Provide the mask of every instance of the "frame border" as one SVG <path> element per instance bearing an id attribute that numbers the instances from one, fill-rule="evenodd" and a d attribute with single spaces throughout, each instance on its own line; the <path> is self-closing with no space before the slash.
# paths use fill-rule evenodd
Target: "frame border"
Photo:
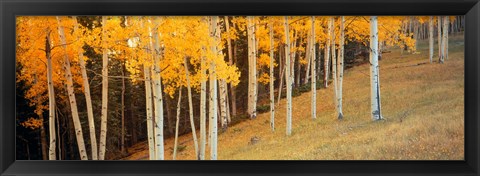
<path id="1" fill-rule="evenodd" d="M 480 66 L 478 60 L 480 56 L 480 5 L 479 0 L 330 0 L 231 0 L 227 1 L 217 0 L 142 0 L 138 1 L 130 0 L 105 0 L 101 1 L 87 0 L 36 0 L 0 0 L 0 141 L 0 175 L 136 175 L 299 175 L 459 175 L 478 176 L 480 168 L 480 151 L 479 124 L 478 115 L 480 110 L 479 105 L 478 85 L 480 77 L 478 70 Z M 94 15 L 281 15 L 436 15 L 466 15 L 465 48 L 465 161 L 460 161 L 87 161 L 15 161 L 15 124 L 15 86 L 15 16 L 22 15 L 86 15 Z"/>

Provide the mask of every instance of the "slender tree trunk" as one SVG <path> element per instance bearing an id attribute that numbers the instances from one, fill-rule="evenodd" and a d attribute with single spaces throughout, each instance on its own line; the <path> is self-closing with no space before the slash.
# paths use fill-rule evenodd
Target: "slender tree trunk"
<path id="1" fill-rule="evenodd" d="M 180 114 L 180 110 L 182 94 L 181 87 L 179 89 L 179 96 L 178 98 L 176 119 L 175 132 L 174 149 L 173 156 L 173 160 L 176 160 L 177 147 L 178 141 L 179 122 L 180 118 L 179 119 Z"/>
<path id="2" fill-rule="evenodd" d="M 187 59 L 185 56 L 184 60 L 184 64 L 186 77 L 187 83 L 188 98 L 189 104 L 189 112 L 190 122 L 192 133 L 193 139 L 194 141 L 195 155 L 197 159 L 201 159 L 199 157 L 198 142 L 196 132 L 195 124 L 193 114 L 193 106 L 192 99 L 191 86 L 188 67 L 187 63 Z"/>
<path id="3" fill-rule="evenodd" d="M 344 16 L 341 16 L 340 19 L 340 41 L 339 46 L 338 65 L 338 70 L 339 74 L 338 79 L 338 92 L 337 90 L 338 96 L 338 118 L 339 120 L 343 119 L 343 110 L 342 112 L 343 106 L 342 101 L 343 84 L 343 80 L 344 60 L 344 37 L 345 39 L 344 32 Z"/>
<path id="4" fill-rule="evenodd" d="M 200 146 L 199 159 L 201 160 L 205 160 L 206 136 L 206 108 L 206 78 L 205 80 L 206 74 L 206 66 L 207 68 L 205 54 L 201 59 L 201 85 L 200 106 Z"/>
<path id="5" fill-rule="evenodd" d="M 103 160 L 105 159 L 106 145 L 107 125 L 108 107 L 108 52 L 107 45 L 105 41 L 107 37 L 107 36 L 106 32 L 104 28 L 102 28 L 102 42 L 103 50 L 102 61 L 103 65 L 102 70 L 102 101 L 101 120 L 100 141 L 99 156 L 98 160 Z M 103 15 L 102 20 L 102 25 L 106 25 L 107 21 L 107 17 Z"/>
<path id="6" fill-rule="evenodd" d="M 155 115 L 154 121 L 155 133 L 155 154 L 157 160 L 164 160 L 164 140 L 163 127 L 164 121 L 163 123 L 164 116 L 162 92 L 161 79 L 160 72 L 161 74 L 160 61 L 161 53 L 160 48 L 160 44 L 158 36 L 158 30 L 160 17 L 155 17 L 154 22 L 154 28 L 152 32 L 153 42 L 153 47 L 154 49 L 152 54 L 154 59 L 153 66 L 153 76 L 152 78 L 154 86 L 153 85 L 154 94 L 153 92 L 154 97 Z"/>
<path id="7" fill-rule="evenodd" d="M 275 121 L 274 123 L 275 118 L 274 115 L 275 117 L 274 90 L 274 48 L 273 29 L 273 25 L 269 23 L 270 46 L 270 74 L 269 72 L 270 78 L 269 82 L 270 84 L 270 91 L 269 89 L 270 97 L 270 125 L 273 132 L 275 129 Z"/>
<path id="8" fill-rule="evenodd" d="M 220 96 L 220 122 L 222 130 L 225 131 L 227 128 L 227 114 L 228 112 L 226 108 L 227 108 L 227 103 L 226 98 L 227 92 L 226 87 L 227 85 L 225 79 L 220 79 L 218 82 L 219 86 Z"/>
<path id="9" fill-rule="evenodd" d="M 324 85 L 326 89 L 328 87 L 328 83 L 330 72 L 329 74 L 330 62 L 329 64 L 330 58 L 330 48 L 332 32 L 333 24 L 333 18 L 329 18 L 329 20 L 327 32 L 327 39 L 325 47 L 324 62 Z"/>
<path id="10" fill-rule="evenodd" d="M 144 74 L 145 84 L 146 110 L 147 120 L 146 118 L 147 124 L 147 131 L 149 154 L 149 159 L 151 160 L 155 160 L 155 148 L 153 118 L 152 91 L 150 73 L 150 67 L 149 67 L 144 64 Z"/>
<path id="11" fill-rule="evenodd" d="M 55 131 L 56 133 L 55 124 L 55 96 L 53 83 L 52 74 L 52 67 L 51 48 L 50 31 L 47 31 L 46 37 L 45 50 L 47 61 L 47 82 L 48 86 L 49 106 L 49 139 L 50 137 L 49 146 L 49 160 L 56 160 L 56 140 Z"/>
<path id="12" fill-rule="evenodd" d="M 281 96 L 283 89 L 284 76 L 285 72 L 285 67 L 286 69 L 284 62 L 284 53 L 283 55 L 281 51 L 285 48 L 282 48 L 283 47 L 279 46 L 279 60 L 280 68 L 279 73 L 280 81 L 278 89 L 278 92 L 277 105 L 279 105 L 281 97 Z"/>
<path id="13" fill-rule="evenodd" d="M 429 19 L 429 57 L 430 63 L 432 63 L 433 57 L 433 53 L 434 49 L 433 51 L 434 44 L 433 31 L 434 27 L 433 26 L 433 16 L 430 16 Z"/>
<path id="14" fill-rule="evenodd" d="M 257 83 L 256 56 L 256 47 L 255 26 L 254 17 L 248 15 L 247 20 L 247 24 L 248 45 L 249 68 L 249 80 L 248 87 L 249 85 L 248 108 L 248 113 L 250 118 L 252 119 L 256 118 L 257 88 Z"/>
<path id="15" fill-rule="evenodd" d="M 232 85 L 234 84 L 230 84 L 230 89 L 231 107 L 231 114 L 235 116 L 237 112 L 236 105 L 235 86 Z M 227 35 L 228 56 L 229 60 L 229 65 L 231 66 L 235 65 L 233 63 L 233 58 L 234 56 L 232 52 L 232 47 L 230 35 Z M 226 27 L 226 31 L 228 32 L 230 31 L 230 27 L 229 23 L 228 16 L 224 16 L 224 19 Z M 229 110 L 228 112 L 230 112 Z M 230 123 L 230 120 L 229 121 Z"/>
<path id="16" fill-rule="evenodd" d="M 339 108 L 338 104 L 339 104 L 337 97 L 338 99 L 338 82 L 337 77 L 338 79 L 337 68 L 337 62 L 336 53 L 335 39 L 336 41 L 335 32 L 335 21 L 333 18 L 335 17 L 330 17 L 331 19 L 332 27 L 331 31 L 332 37 L 332 45 L 331 43 L 332 51 L 332 74 L 334 86 L 334 98 L 335 108 L 337 113 L 339 112 Z"/>
<path id="17" fill-rule="evenodd" d="M 311 64 L 312 62 L 311 69 L 311 75 L 312 73 L 311 80 L 311 84 L 312 100 L 311 104 L 312 118 L 315 119 L 316 119 L 316 64 L 316 59 L 315 42 L 315 18 L 313 15 L 311 18 L 311 25 L 312 23 L 311 32 L 312 36 L 311 37 Z"/>
<path id="18" fill-rule="evenodd" d="M 87 113 L 89 128 L 90 137 L 92 154 L 92 160 L 97 160 L 98 158 L 98 150 L 95 127 L 95 123 L 93 114 L 93 110 L 91 98 L 90 93 L 90 87 L 87 74 L 86 71 L 86 67 L 85 62 L 83 58 L 83 50 L 80 46 L 79 49 L 79 58 L 78 58 L 81 71 L 84 88 L 84 92 L 86 103 L 87 109 Z M 79 29 L 78 28 L 78 24 L 75 18 L 74 17 L 75 21 L 75 30 Z"/>
<path id="19" fill-rule="evenodd" d="M 290 37 L 289 30 L 288 17 L 285 16 L 284 19 L 285 37 L 286 38 L 285 45 L 286 43 L 285 52 L 285 61 L 286 65 L 285 67 L 286 69 L 285 76 L 287 88 L 287 104 L 286 131 L 286 135 L 289 136 L 291 135 L 292 125 L 291 127 L 292 121 L 292 101 L 291 103 L 292 95 L 292 77 L 290 76 L 292 72 L 290 71 L 291 67 L 291 62 L 290 58 L 291 54 L 290 47 Z"/>
<path id="20" fill-rule="evenodd" d="M 210 63 L 209 75 L 210 89 L 210 105 L 209 103 L 210 110 L 209 114 L 211 123 L 210 129 L 212 129 L 211 132 L 211 137 L 210 150 L 211 160 L 217 160 L 217 106 L 218 108 L 217 99 L 217 79 L 216 72 L 215 67 L 216 69 L 216 64 L 214 60 L 213 59 Z M 218 16 L 214 16 L 212 17 L 211 18 L 211 22 L 210 27 L 211 37 L 215 37 L 215 44 L 220 41 L 220 36 L 219 31 L 217 26 L 218 24 Z M 213 53 L 217 54 L 219 53 L 218 49 L 216 45 L 213 45 L 212 48 Z"/>
<path id="21" fill-rule="evenodd" d="M 371 104 L 372 118 L 374 121 L 383 119 L 381 113 L 380 90 L 379 76 L 378 53 L 378 36 L 377 21 L 377 17 L 375 16 L 371 16 L 370 21 L 370 61 L 371 65 L 370 69 L 371 75 Z"/>
<path id="22" fill-rule="evenodd" d="M 72 74 L 71 72 L 70 61 L 67 54 L 66 46 L 67 44 L 65 36 L 64 28 L 60 19 L 61 18 L 57 16 L 58 27 L 58 31 L 64 53 L 64 66 L 66 82 L 67 90 L 72 113 L 72 117 L 74 124 L 75 132 L 81 160 L 88 160 L 87 154 L 86 152 L 81 123 L 79 117 L 74 91 Z"/>

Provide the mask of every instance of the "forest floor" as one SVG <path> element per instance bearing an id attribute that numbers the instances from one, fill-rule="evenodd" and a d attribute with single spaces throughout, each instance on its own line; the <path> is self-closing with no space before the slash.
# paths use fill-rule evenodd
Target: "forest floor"
<path id="1" fill-rule="evenodd" d="M 275 115 L 275 132 L 270 129 L 270 113 L 259 114 L 256 119 L 243 121 L 228 128 L 226 132 L 220 133 L 218 137 L 218 160 L 225 160 L 464 160 L 464 42 L 463 35 L 449 36 L 449 57 L 444 64 L 438 64 L 438 45 L 435 43 L 434 62 L 430 64 L 428 58 L 428 41 L 420 41 L 416 54 L 401 53 L 399 48 L 389 48 L 390 53 L 384 53 L 383 58 L 379 61 L 380 69 L 381 97 L 381 112 L 385 120 L 375 122 L 371 120 L 370 109 L 370 80 L 368 64 L 359 65 L 345 71 L 343 83 L 343 105 L 344 119 L 339 122 L 335 111 L 333 95 L 333 85 L 317 90 L 317 119 L 311 119 L 311 93 L 307 92 L 293 99 L 292 136 L 286 136 L 285 124 L 286 120 L 286 100 L 282 99 L 276 108 Z M 195 155 L 191 133 L 179 136 L 179 143 L 182 150 L 178 152 L 177 159 L 182 160 L 193 160 Z M 130 160 L 141 160 L 148 159 L 147 142 L 142 142 L 128 149 L 132 155 L 123 159 Z M 165 139 L 165 159 L 172 159 L 174 138 Z M 206 159 L 210 159 L 208 143 L 207 145 Z M 258 138 L 256 142 L 252 144 L 252 138 Z"/>

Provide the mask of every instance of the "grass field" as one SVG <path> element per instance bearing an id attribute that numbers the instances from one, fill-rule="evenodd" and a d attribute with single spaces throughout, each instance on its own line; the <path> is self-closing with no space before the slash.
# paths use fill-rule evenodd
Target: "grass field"
<path id="1" fill-rule="evenodd" d="M 338 122 L 333 101 L 333 85 L 317 91 L 317 119 L 313 120 L 310 114 L 311 92 L 293 98 L 293 133 L 288 138 L 285 134 L 286 111 L 286 100 L 282 99 L 275 113 L 276 130 L 272 133 L 269 123 L 270 113 L 265 113 L 258 115 L 257 119 L 244 121 L 230 127 L 226 132 L 219 134 L 218 140 L 218 159 L 223 160 L 464 160 L 464 50 L 463 35 L 449 36 L 449 57 L 444 64 L 434 63 L 430 64 L 428 58 L 428 41 L 420 41 L 417 54 L 401 54 L 398 48 L 390 48 L 391 53 L 383 53 L 383 59 L 379 61 L 380 69 L 381 97 L 382 114 L 386 120 L 372 122 L 370 114 L 370 86 L 369 65 L 365 64 L 346 70 L 343 83 L 343 104 L 344 120 Z M 177 159 L 195 159 L 194 149 L 191 133 L 179 137 L 179 143 L 185 148 L 178 153 Z M 130 160 L 147 159 L 148 154 L 146 142 L 142 142 L 129 149 L 130 152 L 138 151 L 126 159 Z M 166 139 L 166 148 L 165 159 L 172 159 L 173 147 L 173 138 Z M 438 46 L 435 44 L 434 61 L 438 61 Z M 253 137 L 260 139 L 254 144 L 249 143 Z M 207 160 L 209 156 L 207 144 Z"/>

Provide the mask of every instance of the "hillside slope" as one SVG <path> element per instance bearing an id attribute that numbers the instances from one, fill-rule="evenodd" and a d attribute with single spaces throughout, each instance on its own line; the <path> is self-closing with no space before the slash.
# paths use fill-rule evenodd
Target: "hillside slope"
<path id="1" fill-rule="evenodd" d="M 308 92 L 293 98 L 293 133 L 288 138 L 285 134 L 285 113 L 286 101 L 282 99 L 275 113 L 276 130 L 272 132 L 269 125 L 270 113 L 259 114 L 256 120 L 247 120 L 228 128 L 226 132 L 219 134 L 218 149 L 218 160 L 282 160 L 286 159 L 299 160 L 353 160 L 357 159 L 376 160 L 389 159 L 412 160 L 464 160 L 464 52 L 463 36 L 450 36 L 449 51 L 449 57 L 444 64 L 428 63 L 428 44 L 423 40 L 419 45 L 418 54 L 401 54 L 398 48 L 390 49 L 391 53 L 383 53 L 383 59 L 379 62 L 380 68 L 382 113 L 386 120 L 375 122 L 371 122 L 370 109 L 370 80 L 368 64 L 361 65 L 345 71 L 343 90 L 344 100 L 344 120 L 340 121 L 336 120 L 335 108 L 333 102 L 333 85 L 317 91 L 317 119 L 313 120 L 310 115 L 310 93 Z M 193 143 L 191 133 L 179 137 L 179 142 L 183 149 L 178 154 L 177 158 L 181 160 L 188 159 L 195 159 Z M 147 159 L 148 154 L 146 142 L 142 142 L 128 150 L 134 154 L 124 159 L 130 160 Z M 172 159 L 173 147 L 173 138 L 166 139 L 166 148 L 165 159 Z M 254 137 L 259 139 L 255 144 L 250 142 Z M 435 51 L 435 61 L 439 51 Z M 207 145 L 207 159 L 209 158 Z"/>

